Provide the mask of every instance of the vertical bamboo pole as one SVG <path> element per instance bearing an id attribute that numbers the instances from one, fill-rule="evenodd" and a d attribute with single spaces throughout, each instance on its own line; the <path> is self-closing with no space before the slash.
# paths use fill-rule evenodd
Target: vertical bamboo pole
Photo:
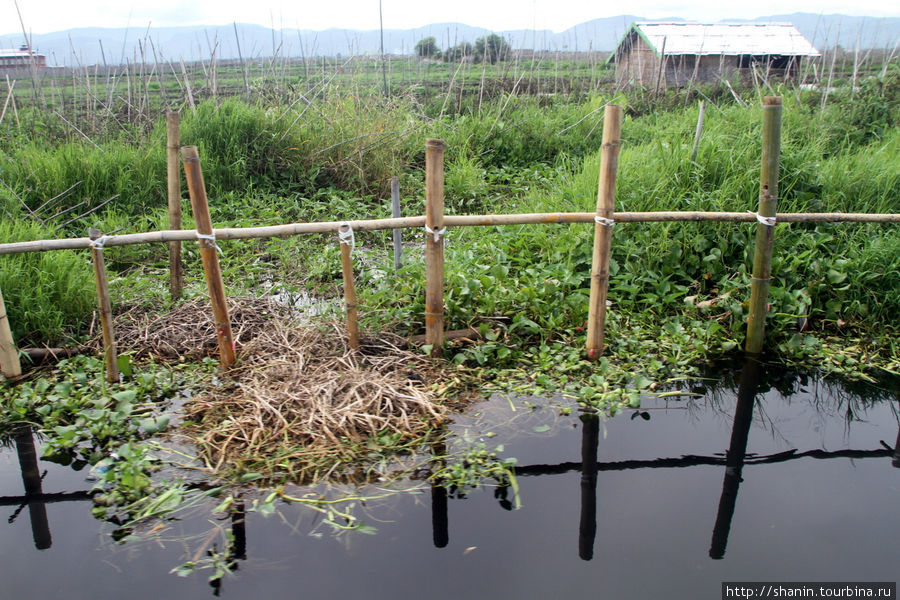
<path id="1" fill-rule="evenodd" d="M 695 133 L 695 138 L 691 156 L 691 162 L 696 162 L 697 157 L 704 124 L 705 113 L 706 105 L 706 101 L 700 101 L 699 106 L 699 112 L 697 125 Z"/>
<path id="2" fill-rule="evenodd" d="M 353 266 L 351 253 L 354 245 L 354 238 L 353 231 L 348 224 L 342 224 L 339 229 L 341 259 L 347 322 L 348 342 L 351 350 L 359 350 L 359 331 L 357 307 L 357 298 L 355 290 Z"/>
<path id="3" fill-rule="evenodd" d="M 622 108 L 618 106 L 608 104 L 605 109 L 600 171 L 598 184 L 597 215 L 595 224 L 588 322 L 586 346 L 588 357 L 592 359 L 597 358 L 602 354 L 604 345 L 606 305 L 609 277 L 609 264 L 612 236 L 612 221 L 614 213 L 614 201 L 619 150 L 621 141 Z"/>
<path id="4" fill-rule="evenodd" d="M 758 217 L 760 222 L 757 226 L 753 272 L 751 283 L 751 296 L 745 352 L 753 354 L 760 353 L 763 345 L 768 296 L 770 281 L 778 190 L 782 102 L 780 97 L 764 97 L 763 106 L 762 154 Z"/>
<path id="5" fill-rule="evenodd" d="M 17 377 L 22 374 L 21 366 L 16 347 L 13 338 L 2 294 L 2 290 L 0 290 L 0 371 L 5 377 L 10 378 Z"/>
<path id="6" fill-rule="evenodd" d="M 181 200 L 181 189 L 180 185 L 181 177 L 179 157 L 180 139 L 179 131 L 180 113 L 167 111 L 166 115 L 167 131 L 167 182 L 168 204 L 168 218 L 170 230 L 180 230 L 182 223 Z M 173 300 L 181 297 L 183 286 L 182 263 L 182 247 L 180 241 L 169 242 L 170 286 L 170 295 Z"/>
<path id="7" fill-rule="evenodd" d="M 227 369 L 235 362 L 235 347 L 227 307 L 223 281 L 217 255 L 218 248 L 215 241 L 199 157 L 196 146 L 186 146 L 181 149 L 188 189 L 197 230 L 201 256 L 210 296 L 219 348 L 222 369 Z M 199 236 L 211 236 L 206 239 Z"/>
<path id="8" fill-rule="evenodd" d="M 394 260 L 395 271 L 398 271 L 402 265 L 402 229 L 396 227 L 393 231 L 393 238 Z M 401 218 L 399 178 L 395 176 L 391 180 L 392 208 L 392 214 L 393 218 Z"/>
<path id="9" fill-rule="evenodd" d="M 91 251 L 97 292 L 98 306 L 102 330 L 107 381 L 113 383 L 120 381 L 117 359 L 117 354 L 107 276 L 103 253 L 103 236 L 99 230 L 92 228 L 88 231 L 91 242 Z"/>
<path id="10" fill-rule="evenodd" d="M 426 237 L 425 242 L 426 264 L 426 300 L 425 304 L 426 344 L 432 346 L 431 356 L 440 356 L 443 342 L 443 326 L 444 232 L 443 218 L 444 204 L 444 141 L 437 139 L 427 139 L 426 144 Z"/>

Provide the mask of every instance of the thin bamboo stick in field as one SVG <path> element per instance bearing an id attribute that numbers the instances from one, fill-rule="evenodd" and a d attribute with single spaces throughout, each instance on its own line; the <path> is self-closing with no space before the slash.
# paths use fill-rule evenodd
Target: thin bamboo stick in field
<path id="1" fill-rule="evenodd" d="M 444 147 L 443 141 L 438 139 L 427 139 L 426 144 L 426 212 L 425 224 L 426 288 L 425 315 L 426 333 L 426 345 L 432 345 L 431 356 L 440 356 L 443 342 L 443 294 L 444 272 L 444 240 L 445 228 L 443 211 L 444 207 L 444 169 L 443 165 Z"/>
<path id="2" fill-rule="evenodd" d="M 659 61 L 659 66 L 657 76 L 656 84 L 654 94 L 654 98 L 658 98 L 659 94 L 660 85 L 665 67 L 665 49 L 667 38 L 667 36 L 664 36 L 661 46 Z"/>
<path id="3" fill-rule="evenodd" d="M 355 288 L 352 258 L 352 252 L 354 244 L 354 231 L 348 224 L 342 224 L 338 230 L 340 246 L 342 271 L 347 322 L 348 344 L 352 350 L 359 350 L 359 337 L 360 337 L 358 320 L 357 299 Z"/>
<path id="4" fill-rule="evenodd" d="M 7 74 L 7 80 L 8 90 L 5 102 L 3 108 L 1 113 L 0 111 L 0 123 L 2 123 L 11 100 L 16 81 L 17 80 L 13 80 L 11 84 Z"/>
<path id="5" fill-rule="evenodd" d="M 700 101 L 699 106 L 699 112 L 694 143 L 691 155 L 691 162 L 696 162 L 702 133 L 704 124 L 705 113 L 706 105 L 706 101 Z"/>
<path id="6" fill-rule="evenodd" d="M 594 232 L 594 239 L 586 346 L 589 359 L 598 358 L 603 351 L 605 329 L 606 305 L 609 279 L 609 262 L 611 250 L 614 202 L 618 157 L 621 141 L 622 108 L 618 106 L 610 105 L 605 108 L 596 217 Z"/>
<path id="7" fill-rule="evenodd" d="M 191 86 L 190 81 L 183 59 L 180 59 L 180 65 L 183 77 L 185 89 L 187 96 L 187 100 L 192 112 L 192 114 L 196 114 L 196 107 Z"/>
<path id="8" fill-rule="evenodd" d="M 242 56 L 238 32 L 235 21 L 233 21 L 233 25 L 239 61 L 243 75 L 245 91 L 245 102 L 249 103 L 251 91 L 250 86 L 248 68 Z"/>
<path id="9" fill-rule="evenodd" d="M 452 227 L 545 224 L 593 223 L 597 213 L 526 213 L 499 215 L 448 215 L 444 217 L 444 225 Z M 673 211 L 669 212 L 616 212 L 615 217 L 616 223 L 689 222 L 756 222 L 755 214 L 744 212 Z M 311 222 L 270 226 L 242 228 L 223 228 L 214 230 L 217 240 L 256 239 L 336 232 L 342 222 Z M 900 213 L 780 213 L 777 223 L 900 223 Z M 87 248 L 90 240 L 86 238 L 72 238 L 6 243 L 0 244 L 0 255 Z M 145 243 L 160 243 L 197 240 L 195 231 L 163 230 L 150 232 L 109 236 L 105 246 L 124 246 Z M 402 217 L 402 218 L 359 220 L 349 222 L 355 231 L 375 231 L 399 228 L 422 228 L 425 224 L 425 216 Z"/>
<path id="10" fill-rule="evenodd" d="M 745 349 L 747 353 L 756 354 L 761 353 L 765 332 L 765 323 L 770 282 L 776 212 L 777 208 L 780 148 L 782 103 L 780 97 L 769 96 L 764 99 L 763 108 L 762 152 L 758 217 L 760 222 L 757 227 L 747 334 Z"/>
<path id="11" fill-rule="evenodd" d="M 8 316 L 3 298 L 2 291 L 0 291 L 0 371 L 5 377 L 10 378 L 17 377 L 22 374 L 21 366 L 17 349 L 15 345 L 10 326 Z"/>
<path id="12" fill-rule="evenodd" d="M 198 153 L 196 146 L 186 146 L 181 149 L 190 198 L 197 230 L 195 234 L 200 246 L 200 251 L 212 306 L 222 368 L 226 370 L 235 362 L 235 347 L 227 307 L 223 281 L 217 254 L 218 246 L 216 245 Z"/>
<path id="13" fill-rule="evenodd" d="M 181 114 L 167 110 L 166 118 L 167 126 L 167 180 L 168 214 L 169 229 L 174 230 L 181 229 L 182 216 L 181 203 L 181 175 L 179 158 L 180 138 L 179 126 Z M 169 242 L 170 286 L 170 294 L 173 300 L 181 297 L 183 285 L 182 264 L 182 250 L 181 243 L 177 241 Z"/>
<path id="14" fill-rule="evenodd" d="M 392 231 L 393 237 L 394 264 L 396 272 L 402 267 L 402 230 L 394 227 Z M 392 212 L 392 216 L 396 219 L 401 217 L 399 178 L 395 176 L 391 178 Z"/>
<path id="15" fill-rule="evenodd" d="M 89 237 L 92 242 L 91 250 L 97 293 L 98 307 L 102 329 L 102 333 L 106 371 L 106 378 L 108 382 L 114 383 L 119 381 L 119 373 L 117 359 L 117 354 L 107 276 L 103 253 L 105 240 L 99 230 L 93 228 L 89 229 Z"/>

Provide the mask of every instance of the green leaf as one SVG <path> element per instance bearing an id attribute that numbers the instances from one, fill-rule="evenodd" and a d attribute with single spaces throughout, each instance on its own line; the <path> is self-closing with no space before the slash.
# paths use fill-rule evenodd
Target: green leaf
<path id="1" fill-rule="evenodd" d="M 839 272 L 833 269 L 831 269 L 825 274 L 830 283 L 835 284 L 841 283 L 846 280 L 847 276 L 846 273 Z"/>
<path id="2" fill-rule="evenodd" d="M 645 389 L 651 385 L 652 381 L 642 375 L 638 375 L 634 380 L 634 386 L 638 389 Z"/>
<path id="3" fill-rule="evenodd" d="M 153 417 L 141 420 L 139 424 L 142 429 L 148 434 L 152 435 L 161 432 L 167 428 L 170 419 L 168 415 L 161 415 L 161 416 L 154 418 Z"/>
<path id="4" fill-rule="evenodd" d="M 549 425 L 543 424 L 545 425 L 540 425 L 532 427 L 533 431 L 540 433 L 548 431 L 551 429 Z"/>
<path id="5" fill-rule="evenodd" d="M 118 368 L 122 375 L 126 378 L 131 378 L 133 374 L 133 367 L 130 355 L 120 355 L 117 359 Z"/>
<path id="6" fill-rule="evenodd" d="M 136 398 L 137 393 L 136 390 L 126 390 L 112 394 L 112 398 L 118 402 L 133 402 Z"/>

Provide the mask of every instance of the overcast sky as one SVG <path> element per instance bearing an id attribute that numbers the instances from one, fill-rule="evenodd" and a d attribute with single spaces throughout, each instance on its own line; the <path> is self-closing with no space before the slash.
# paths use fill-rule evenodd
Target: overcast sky
<path id="1" fill-rule="evenodd" d="M 432 23 L 455 22 L 497 30 L 520 29 L 549 29 L 559 32 L 577 24 L 596 18 L 628 14 L 649 18 L 681 17 L 686 19 L 714 21 L 731 18 L 751 19 L 763 15 L 803 12 L 818 14 L 837 13 L 880 17 L 900 15 L 900 0 L 788 0 L 763 0 L 740 3 L 717 0 L 690 0 L 686 3 L 672 0 L 633 0 L 626 4 L 586 0 L 382 0 L 384 27 L 396 29 L 414 28 Z M 234 22 L 251 23 L 278 28 L 295 28 L 321 30 L 335 27 L 365 30 L 379 28 L 378 0 L 83 0 L 17 0 L 26 29 L 31 33 L 45 33 L 80 27 L 131 27 L 195 25 L 222 25 Z M 0 0 L 0 35 L 18 34 L 21 30 L 14 0 Z"/>

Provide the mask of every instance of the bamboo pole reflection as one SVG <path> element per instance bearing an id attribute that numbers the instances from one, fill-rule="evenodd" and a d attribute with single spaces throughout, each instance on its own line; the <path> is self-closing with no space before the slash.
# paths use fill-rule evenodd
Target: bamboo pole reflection
<path id="1" fill-rule="evenodd" d="M 713 532 L 709 556 L 714 559 L 720 559 L 724 557 L 735 509 L 746 454 L 749 432 L 752 421 L 754 403 L 759 389 L 759 383 L 764 375 L 761 363 L 751 358 L 747 360 L 741 373 L 730 443 L 726 456 L 726 467 L 722 491 Z"/>
<path id="2" fill-rule="evenodd" d="M 42 500 L 43 495 L 41 478 L 33 436 L 30 428 L 24 428 L 17 431 L 13 436 L 17 452 L 25 494 L 25 502 L 28 506 L 32 532 L 35 547 L 40 550 L 48 549 L 53 544 L 47 516 L 46 505 Z"/>
<path id="3" fill-rule="evenodd" d="M 242 498 L 238 496 L 231 514 L 231 534 L 229 538 L 225 556 L 226 563 L 225 568 L 232 573 L 239 569 L 239 561 L 247 559 L 246 513 L 245 504 Z M 223 580 L 222 576 L 209 579 L 209 584 L 213 591 L 213 595 L 217 597 L 221 595 Z"/>
<path id="4" fill-rule="evenodd" d="M 582 445 L 581 452 L 582 456 L 581 475 L 581 511 L 579 527 L 579 557 L 587 562 L 593 558 L 594 543 L 596 534 L 596 492 L 598 465 L 597 457 L 599 441 L 599 417 L 594 413 L 588 413 L 581 416 L 582 426 Z"/>
<path id="5" fill-rule="evenodd" d="M 447 546 L 449 542 L 448 503 L 447 489 L 438 483 L 432 483 L 431 487 L 432 531 L 433 544 L 437 548 L 443 548 Z M 434 445 L 433 452 L 433 456 L 438 457 L 446 456 L 446 445 L 442 442 Z"/>
<path id="6" fill-rule="evenodd" d="M 892 461 L 892 466 L 900 469 L 900 426 L 898 426 L 898 435 L 897 440 L 895 444 L 895 448 Z"/>

